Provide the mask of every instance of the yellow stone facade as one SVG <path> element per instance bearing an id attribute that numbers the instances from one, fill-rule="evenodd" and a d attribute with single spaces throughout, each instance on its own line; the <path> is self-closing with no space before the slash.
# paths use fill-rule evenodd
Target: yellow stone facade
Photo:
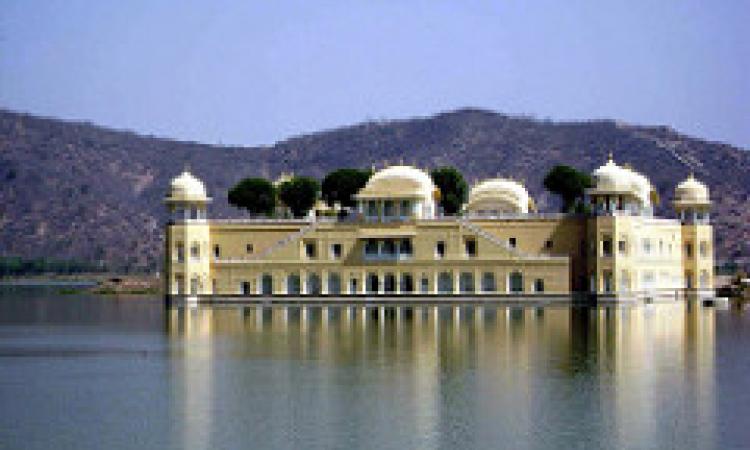
<path id="1" fill-rule="evenodd" d="M 530 197 L 521 183 L 503 179 L 487 180 L 474 187 L 460 217 L 442 217 L 437 208 L 439 193 L 426 172 L 410 166 L 393 166 L 376 173 L 356 197 L 358 207 L 345 219 L 309 216 L 305 219 L 208 220 L 206 208 L 210 200 L 202 183 L 186 171 L 173 181 L 165 202 L 173 214 L 165 234 L 165 291 L 170 298 L 242 301 L 277 296 L 340 299 L 460 296 L 474 298 L 569 298 L 593 295 L 601 299 L 632 299 L 663 296 L 674 298 L 686 289 L 710 292 L 713 285 L 712 227 L 709 222 L 708 189 L 692 176 L 675 189 L 675 203 L 678 219 L 653 218 L 653 188 L 645 177 L 630 169 L 618 166 L 611 159 L 593 174 L 597 184 L 586 195 L 594 213 L 587 215 L 573 215 L 529 213 Z"/>

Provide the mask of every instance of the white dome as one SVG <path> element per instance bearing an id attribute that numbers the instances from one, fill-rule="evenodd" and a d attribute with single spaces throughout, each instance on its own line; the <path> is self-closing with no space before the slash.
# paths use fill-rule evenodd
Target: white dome
<path id="1" fill-rule="evenodd" d="M 651 192 L 653 191 L 653 187 L 647 178 L 643 175 L 629 168 L 622 168 L 630 177 L 630 183 L 631 189 L 635 195 L 637 197 L 645 204 L 651 204 Z"/>
<path id="2" fill-rule="evenodd" d="M 528 213 L 529 207 L 529 196 L 528 192 L 523 185 L 515 181 L 501 178 L 496 178 L 483 181 L 478 184 L 471 189 L 465 210 L 472 213 L 484 212 L 511 213 Z"/>
<path id="3" fill-rule="evenodd" d="M 171 201 L 208 201 L 205 186 L 201 181 L 186 170 L 171 181 L 170 187 L 167 199 Z"/>
<path id="4" fill-rule="evenodd" d="M 653 188 L 649 180 L 643 175 L 630 168 L 618 166 L 610 156 L 606 164 L 596 169 L 592 174 L 595 181 L 595 187 L 588 192 L 591 194 L 630 194 L 636 197 L 644 207 L 651 205 L 651 194 Z"/>
<path id="5" fill-rule="evenodd" d="M 687 179 L 676 185 L 674 200 L 675 204 L 681 204 L 685 205 L 690 204 L 710 204 L 709 191 L 707 186 L 694 178 L 692 174 Z"/>
<path id="6" fill-rule="evenodd" d="M 595 180 L 595 188 L 597 191 L 608 192 L 621 192 L 630 190 L 631 175 L 627 170 L 619 166 L 610 158 L 605 165 L 601 166 L 595 170 L 592 174 Z"/>
<path id="7" fill-rule="evenodd" d="M 372 176 L 364 188 L 359 191 L 356 198 L 422 198 L 430 200 L 433 199 L 434 194 L 437 189 L 429 175 L 424 171 L 414 167 L 401 165 L 387 167 L 377 172 Z"/>

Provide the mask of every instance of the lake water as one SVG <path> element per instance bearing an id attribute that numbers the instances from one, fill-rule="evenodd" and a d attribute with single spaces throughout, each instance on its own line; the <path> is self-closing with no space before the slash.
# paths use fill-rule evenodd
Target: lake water
<path id="1" fill-rule="evenodd" d="M 720 310 L 681 303 L 632 307 L 438 307 L 368 309 L 331 307 L 289 308 L 228 307 L 166 308 L 160 298 L 121 298 L 58 294 L 54 290 L 16 289 L 0 294 L 0 448 L 49 449 L 190 448 L 366 448 L 370 449 L 475 448 L 550 449 L 565 448 L 680 449 L 741 448 L 750 446 L 750 313 L 738 309 Z"/>

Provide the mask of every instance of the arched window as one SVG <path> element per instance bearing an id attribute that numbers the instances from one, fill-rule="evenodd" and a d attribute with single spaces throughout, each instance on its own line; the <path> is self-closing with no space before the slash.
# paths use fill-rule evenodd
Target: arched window
<path id="1" fill-rule="evenodd" d="M 175 284 L 173 292 L 178 295 L 183 295 L 184 293 L 184 277 L 181 275 L 177 274 L 176 276 L 175 274 Z"/>
<path id="2" fill-rule="evenodd" d="M 604 271 L 602 277 L 602 285 L 603 291 L 608 293 L 614 291 L 613 280 L 613 276 L 611 271 Z"/>
<path id="3" fill-rule="evenodd" d="M 497 288 L 496 289 L 496 285 L 495 276 L 493 272 L 485 272 L 482 277 L 481 288 L 482 292 L 495 292 Z"/>
<path id="4" fill-rule="evenodd" d="M 420 282 L 420 293 L 425 294 L 429 293 L 429 280 L 426 275 L 423 275 Z"/>
<path id="5" fill-rule="evenodd" d="M 438 276 L 438 293 L 443 294 L 449 294 L 453 293 L 453 280 L 450 272 L 441 272 Z"/>
<path id="6" fill-rule="evenodd" d="M 384 292 L 387 293 L 394 293 L 396 289 L 396 279 L 393 273 L 386 273 L 384 277 Z"/>
<path id="7" fill-rule="evenodd" d="M 414 290 L 414 284 L 412 275 L 409 273 L 403 273 L 401 276 L 400 285 L 400 289 L 402 293 L 412 293 Z"/>
<path id="8" fill-rule="evenodd" d="M 515 293 L 523 292 L 523 276 L 519 271 L 515 271 L 509 274 L 508 282 L 509 290 L 510 292 Z"/>
<path id="9" fill-rule="evenodd" d="M 200 258 L 200 246 L 198 242 L 194 242 L 191 244 L 190 251 L 190 255 L 191 259 L 196 260 Z"/>
<path id="10" fill-rule="evenodd" d="M 321 295 L 321 280 L 318 274 L 313 272 L 308 274 L 307 281 L 307 293 L 311 295 Z"/>
<path id="11" fill-rule="evenodd" d="M 287 278 L 287 294 L 292 295 L 300 295 L 300 289 L 301 285 L 300 280 L 300 276 L 297 274 L 289 274 Z"/>
<path id="12" fill-rule="evenodd" d="M 474 293 L 474 277 L 473 273 L 469 272 L 461 272 L 459 279 L 459 288 L 461 293 Z"/>
<path id="13" fill-rule="evenodd" d="M 371 201 L 367 201 L 366 214 L 369 218 L 377 218 L 378 216 L 378 209 L 377 202 L 373 200 L 369 200 Z"/>
<path id="14" fill-rule="evenodd" d="M 383 216 L 389 218 L 395 216 L 395 202 L 392 200 L 385 200 L 384 205 L 384 211 Z"/>
<path id="15" fill-rule="evenodd" d="M 261 278 L 261 295 L 269 295 L 273 294 L 273 279 L 271 274 L 263 274 Z"/>
<path id="16" fill-rule="evenodd" d="M 369 273 L 367 277 L 367 293 L 372 294 L 377 294 L 379 290 L 379 282 L 378 275 L 375 273 Z"/>
<path id="17" fill-rule="evenodd" d="M 329 273 L 328 278 L 328 293 L 332 295 L 341 295 L 341 279 L 339 274 L 334 272 L 335 273 Z"/>

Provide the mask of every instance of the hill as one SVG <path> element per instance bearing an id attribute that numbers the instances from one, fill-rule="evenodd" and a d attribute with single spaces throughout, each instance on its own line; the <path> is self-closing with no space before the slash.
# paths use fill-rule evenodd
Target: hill
<path id="1" fill-rule="evenodd" d="M 618 162 L 627 162 L 650 177 L 662 197 L 659 214 L 669 214 L 673 186 L 689 173 L 684 161 L 696 166 L 696 176 L 709 184 L 715 202 L 714 217 L 717 236 L 717 258 L 750 257 L 750 152 L 724 144 L 709 142 L 683 135 L 665 127 L 634 126 L 612 121 L 557 123 L 466 108 L 425 118 L 367 123 L 291 138 L 270 147 L 223 147 L 151 137 L 93 126 L 0 110 L 0 255 L 39 256 L 103 263 L 114 269 L 159 267 L 162 249 L 162 228 L 166 215 L 161 201 L 171 177 L 179 173 L 186 164 L 205 182 L 214 201 L 210 213 L 213 217 L 242 217 L 242 213 L 226 205 L 226 190 L 238 180 L 251 175 L 274 177 L 283 170 L 317 177 L 338 166 L 362 167 L 401 160 L 425 167 L 456 165 L 469 180 L 500 174 L 523 179 L 542 210 L 556 209 L 556 200 L 542 189 L 541 180 L 550 167 L 561 162 L 589 171 L 603 163 L 611 150 Z"/>

